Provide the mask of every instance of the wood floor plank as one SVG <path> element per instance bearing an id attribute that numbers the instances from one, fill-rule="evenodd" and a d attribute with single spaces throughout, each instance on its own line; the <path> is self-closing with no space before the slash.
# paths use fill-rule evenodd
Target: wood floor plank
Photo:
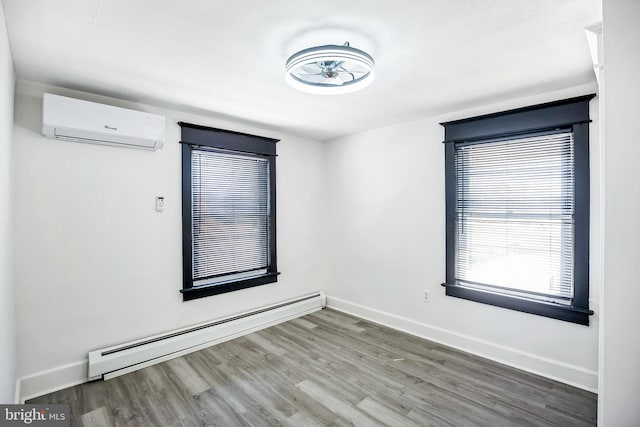
<path id="1" fill-rule="evenodd" d="M 337 398 L 329 391 L 321 387 L 309 380 L 305 380 L 295 386 L 310 396 L 320 404 L 326 407 L 332 411 L 340 415 L 355 425 L 366 426 L 372 426 L 381 425 L 381 423 L 377 422 L 358 409 L 342 400 Z"/>
<path id="2" fill-rule="evenodd" d="M 328 316 L 323 319 L 324 322 L 332 324 L 341 329 L 342 329 L 357 333 L 361 333 L 365 331 L 365 329 L 359 326 L 355 323 L 342 321 L 342 320 L 336 317 L 332 316 Z"/>
<path id="3" fill-rule="evenodd" d="M 304 412 L 300 411 L 288 418 L 289 423 L 294 426 L 317 427 L 322 427 L 328 424 L 319 422 L 312 418 Z"/>
<path id="4" fill-rule="evenodd" d="M 280 356 L 284 355 L 287 351 L 286 349 L 274 344 L 273 342 L 268 339 L 263 337 L 263 335 L 259 334 L 251 334 L 243 338 L 249 341 L 255 345 L 259 346 L 273 354 Z"/>
<path id="5" fill-rule="evenodd" d="M 316 327 L 317 325 L 308 320 L 304 318 L 298 318 L 290 321 L 293 324 L 303 327 L 307 329 L 312 329 Z"/>
<path id="6" fill-rule="evenodd" d="M 418 423 L 413 422 L 405 416 L 391 409 L 370 397 L 367 397 L 356 406 L 358 407 L 371 417 L 385 424 L 385 425 L 394 426 L 420 427 Z"/>
<path id="7" fill-rule="evenodd" d="M 219 391 L 208 389 L 194 399 L 199 409 L 200 419 L 205 425 L 235 426 L 238 425 L 248 425 L 243 415 L 246 411 L 239 412 L 223 398 L 223 391 Z"/>
<path id="8" fill-rule="evenodd" d="M 109 427 L 113 425 L 113 421 L 109 412 L 105 407 L 102 407 L 86 413 L 82 415 L 81 420 L 83 426 L 88 427 Z"/>
<path id="9" fill-rule="evenodd" d="M 189 364 L 185 358 L 177 358 L 167 362 L 167 364 L 175 373 L 180 379 L 192 395 L 197 395 L 202 393 L 209 389 L 210 387 L 194 369 Z"/>
<path id="10" fill-rule="evenodd" d="M 186 427 L 208 425 L 231 426 L 369 426 L 380 425 L 401 426 L 594 426 L 596 422 L 597 395 L 579 389 L 503 365 L 336 311 L 327 309 L 107 381 L 98 381 L 73 387 L 33 399 L 28 403 L 69 403 L 71 408 L 71 425 L 156 426 Z"/>
<path id="11" fill-rule="evenodd" d="M 164 401 L 170 406 L 173 418 L 183 426 L 199 425 L 199 418 L 196 411 L 197 407 L 189 390 L 175 372 L 171 369 L 167 363 L 161 363 L 133 373 L 139 375 L 136 377 L 128 374 L 121 377 L 125 383 L 125 387 L 131 390 L 130 395 L 138 395 L 147 392 L 142 403 L 138 406 L 138 400 L 133 400 L 134 404 L 139 411 L 135 415 L 140 414 L 142 410 L 146 410 L 150 412 L 145 418 L 152 418 L 157 416 L 158 410 L 153 406 L 148 403 L 151 397 L 161 395 L 160 401 Z M 126 384 L 127 380 L 132 384 Z M 130 399 L 136 399 L 131 396 Z M 145 380 L 149 377 L 149 381 Z"/>

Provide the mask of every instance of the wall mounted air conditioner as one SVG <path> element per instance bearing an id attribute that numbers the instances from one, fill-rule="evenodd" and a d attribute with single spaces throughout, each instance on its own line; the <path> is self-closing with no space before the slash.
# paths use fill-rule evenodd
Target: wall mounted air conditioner
<path id="1" fill-rule="evenodd" d="M 97 144 L 154 150 L 161 148 L 164 142 L 165 134 L 165 117 L 148 113 L 45 93 L 43 97 L 43 116 L 42 133 L 50 138 Z"/>

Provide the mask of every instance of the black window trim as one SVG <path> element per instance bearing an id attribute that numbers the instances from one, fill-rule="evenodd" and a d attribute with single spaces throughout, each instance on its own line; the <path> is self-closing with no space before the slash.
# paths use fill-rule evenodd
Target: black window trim
<path id="1" fill-rule="evenodd" d="M 185 301 L 234 291 L 276 282 L 279 274 L 277 270 L 276 219 L 276 169 L 275 164 L 277 139 L 269 138 L 182 122 L 178 122 L 182 130 L 181 140 L 182 148 L 182 229 L 183 287 L 180 291 Z M 254 277 L 235 279 L 219 282 L 209 285 L 193 286 L 192 221 L 191 162 L 191 155 L 193 148 L 206 147 L 232 152 L 253 154 L 266 159 L 269 163 L 270 196 L 271 215 L 269 227 L 269 255 L 270 263 L 265 274 Z"/>
<path id="2" fill-rule="evenodd" d="M 589 326 L 589 316 L 595 314 L 589 308 L 589 211 L 590 207 L 589 144 L 589 102 L 596 94 L 582 96 L 459 120 L 440 123 L 445 128 L 445 188 L 446 230 L 446 282 L 442 284 L 446 289 L 446 295 L 509 309 L 543 316 Z M 575 197 L 574 236 L 574 296 L 571 306 L 535 300 L 465 287 L 455 284 L 456 182 L 454 163 L 455 148 L 457 144 L 481 143 L 499 139 L 516 138 L 537 133 L 558 132 L 562 130 L 572 130 L 574 138 Z"/>

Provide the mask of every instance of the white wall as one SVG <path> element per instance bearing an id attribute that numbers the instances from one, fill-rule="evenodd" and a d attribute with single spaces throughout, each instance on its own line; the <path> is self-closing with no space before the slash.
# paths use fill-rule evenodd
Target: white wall
<path id="1" fill-rule="evenodd" d="M 615 427 L 640 426 L 640 333 L 637 312 L 640 299 L 640 227 L 638 221 L 640 217 L 640 192 L 638 188 L 640 173 L 638 162 L 640 155 L 640 53 L 638 46 L 640 39 L 640 0 L 604 0 L 603 6 L 604 76 L 605 167 L 604 176 L 606 200 L 605 209 L 604 270 L 602 340 L 601 381 L 599 387 L 599 417 L 601 425 Z"/>
<path id="2" fill-rule="evenodd" d="M 14 95 L 14 70 L 6 31 L 3 7 L 0 2 L 0 403 L 13 403 L 14 399 L 15 373 L 15 357 L 14 302 L 12 281 L 11 238 L 10 220 L 11 216 L 11 166 L 10 161 Z"/>
<path id="3" fill-rule="evenodd" d="M 440 122 L 596 92 L 594 86 L 585 86 L 408 123 L 386 127 L 330 141 L 327 147 L 327 191 L 331 237 L 328 247 L 332 269 L 327 290 L 330 305 L 432 339 L 591 390 L 597 388 L 598 304 L 597 264 L 591 268 L 591 306 L 596 312 L 588 327 L 445 296 L 445 289 L 440 285 L 445 279 L 445 209 L 443 129 Z M 592 255 L 596 260 L 600 255 L 600 241 L 598 233 L 599 175 L 597 99 L 591 104 L 591 124 Z M 431 291 L 431 302 L 423 303 L 423 290 Z"/>
<path id="4" fill-rule="evenodd" d="M 22 379 L 22 396 L 31 396 L 61 385 L 81 381 L 86 377 L 86 359 L 88 351 L 235 313 L 322 289 L 326 280 L 323 246 L 324 214 L 324 160 L 322 143 L 204 117 L 199 117 L 37 84 L 19 81 L 17 85 L 13 156 L 15 206 L 13 219 L 15 252 L 18 341 L 18 374 Z M 282 139 L 277 146 L 277 231 L 279 283 L 186 302 L 181 299 L 181 165 L 179 120 Z M 51 140 L 41 136 L 41 106 L 43 89 L 49 92 L 164 114 L 167 118 L 167 140 L 163 149 L 152 152 Z M 156 195 L 165 196 L 165 212 L 155 212 Z"/>

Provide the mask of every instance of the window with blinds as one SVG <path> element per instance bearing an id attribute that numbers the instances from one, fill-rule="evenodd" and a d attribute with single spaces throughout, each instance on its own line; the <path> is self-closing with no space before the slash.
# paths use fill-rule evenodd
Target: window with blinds
<path id="1" fill-rule="evenodd" d="M 276 139 L 180 122 L 182 141 L 182 233 L 183 285 L 180 291 L 185 301 L 278 282 L 276 239 Z"/>
<path id="2" fill-rule="evenodd" d="M 441 123 L 444 128 L 446 240 L 446 278 L 444 284 L 446 295 L 480 303 L 580 324 L 587 325 L 593 312 L 589 307 L 589 231 L 590 227 L 589 102 L 595 95 L 591 94 L 517 109 Z"/>
<path id="3" fill-rule="evenodd" d="M 490 142 L 460 144 L 455 147 L 456 201 L 456 234 L 455 275 L 456 283 L 465 286 L 569 304 L 573 296 L 574 200 L 574 141 L 571 131 L 551 134 Z"/>
<path id="4" fill-rule="evenodd" d="M 269 165 L 266 159 L 255 156 L 240 154 L 231 154 L 203 149 L 194 149 L 192 153 L 192 210 L 193 278 L 195 286 L 257 275 L 266 273 L 269 263 L 269 235 L 270 213 L 269 186 Z"/>

